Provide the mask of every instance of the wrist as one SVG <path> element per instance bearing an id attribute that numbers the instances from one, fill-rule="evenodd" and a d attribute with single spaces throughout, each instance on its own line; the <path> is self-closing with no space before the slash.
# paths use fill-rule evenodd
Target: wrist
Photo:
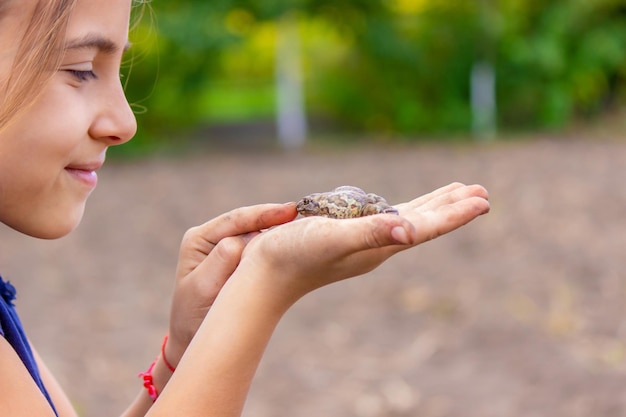
<path id="1" fill-rule="evenodd" d="M 166 339 L 163 343 L 161 349 L 161 356 L 165 357 L 165 360 L 167 364 L 171 365 L 171 367 L 176 368 L 185 352 L 189 341 L 186 343 L 180 343 L 180 337 L 176 337 L 176 333 L 170 326 L 170 332 Z"/>
<path id="2" fill-rule="evenodd" d="M 245 291 L 256 296 L 266 308 L 273 310 L 279 318 L 302 297 L 313 290 L 305 282 L 302 286 L 303 280 L 299 280 L 290 273 L 265 262 L 263 260 L 259 262 L 255 257 L 244 257 L 235 271 L 229 280 L 232 281 L 234 286 L 241 287 L 238 291 Z"/>
<path id="3" fill-rule="evenodd" d="M 165 353 L 165 347 L 169 338 L 166 335 L 161 346 L 161 353 L 152 363 L 146 371 L 141 373 L 138 375 L 143 381 L 145 392 L 152 402 L 156 401 L 156 400 L 166 385 L 176 368 L 167 360 Z"/>
<path id="4" fill-rule="evenodd" d="M 200 415 L 211 415 L 230 416 L 240 415 L 251 381 L 268 342 L 279 320 L 292 303 L 291 293 L 284 290 L 284 279 L 281 285 L 276 285 L 276 274 L 266 269 L 255 269 L 251 263 L 243 262 L 226 282 L 183 355 L 170 382 L 156 404 L 160 410 L 176 410 L 176 415 Z M 168 355 L 168 342 L 165 348 L 167 360 L 172 360 Z"/>
<path id="5" fill-rule="evenodd" d="M 178 364 L 179 360 L 173 361 L 167 359 L 172 357 L 170 354 L 166 353 L 167 347 L 169 340 L 169 335 L 166 335 L 161 346 L 161 355 L 160 357 L 163 362 L 169 370 L 173 373 L 175 370 L 176 365 Z M 171 354 L 171 349 L 170 352 Z"/>

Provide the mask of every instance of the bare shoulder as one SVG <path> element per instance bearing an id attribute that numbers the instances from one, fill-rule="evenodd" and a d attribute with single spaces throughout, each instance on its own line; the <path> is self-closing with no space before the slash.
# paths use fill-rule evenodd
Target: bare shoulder
<path id="1" fill-rule="evenodd" d="M 0 408 L 3 414 L 18 417 L 46 416 L 54 417 L 54 412 L 32 378 L 15 351 L 3 337 L 0 337 L 0 368 L 3 372 L 0 372 Z"/>
<path id="2" fill-rule="evenodd" d="M 33 351 L 39 368 L 40 375 L 57 411 L 58 415 L 61 417 L 79 417 L 69 399 L 56 379 L 35 349 L 33 347 Z"/>

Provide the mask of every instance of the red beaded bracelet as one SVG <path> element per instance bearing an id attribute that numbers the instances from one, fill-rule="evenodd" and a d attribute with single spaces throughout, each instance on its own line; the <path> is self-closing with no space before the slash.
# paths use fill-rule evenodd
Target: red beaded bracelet
<path id="1" fill-rule="evenodd" d="M 153 377 L 152 373 L 154 369 L 159 358 L 157 357 L 152 363 L 146 372 L 143 372 L 137 375 L 143 379 L 143 385 L 146 389 L 150 397 L 154 402 L 158 397 L 158 393 L 156 388 L 154 385 Z M 175 372 L 175 367 L 170 364 L 167 360 L 165 354 L 165 347 L 168 339 L 168 335 L 166 335 L 163 341 L 161 348 L 161 357 L 163 361 L 166 366 L 171 372 Z"/>

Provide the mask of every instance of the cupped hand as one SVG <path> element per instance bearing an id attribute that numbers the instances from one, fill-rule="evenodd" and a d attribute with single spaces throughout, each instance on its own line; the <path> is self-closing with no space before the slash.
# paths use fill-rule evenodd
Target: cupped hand
<path id="1" fill-rule="evenodd" d="M 265 204 L 236 209 L 215 218 L 202 225 L 189 229 L 184 235 L 180 250 L 170 317 L 170 332 L 166 350 L 167 359 L 175 366 L 181 357 L 222 287 L 239 264 L 243 250 L 252 237 L 263 230 L 292 220 L 297 214 L 294 203 L 286 204 Z"/>
<path id="2" fill-rule="evenodd" d="M 272 285 L 287 302 L 293 302 L 308 292 L 325 285 L 371 271 L 395 253 L 405 250 L 450 232 L 489 211 L 488 193 L 482 186 L 476 185 L 467 186 L 459 183 L 454 183 L 409 202 L 397 205 L 400 215 L 382 214 L 353 219 L 331 219 L 319 217 L 309 217 L 281 225 L 255 237 L 244 249 L 240 266 L 253 274 L 272 277 Z"/>

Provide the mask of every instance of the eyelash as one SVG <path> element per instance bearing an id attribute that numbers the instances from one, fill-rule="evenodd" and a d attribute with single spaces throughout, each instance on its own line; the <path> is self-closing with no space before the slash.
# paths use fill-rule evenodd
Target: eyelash
<path id="1" fill-rule="evenodd" d="M 80 81 L 86 81 L 98 78 L 96 74 L 91 70 L 67 70 L 70 74 Z"/>

